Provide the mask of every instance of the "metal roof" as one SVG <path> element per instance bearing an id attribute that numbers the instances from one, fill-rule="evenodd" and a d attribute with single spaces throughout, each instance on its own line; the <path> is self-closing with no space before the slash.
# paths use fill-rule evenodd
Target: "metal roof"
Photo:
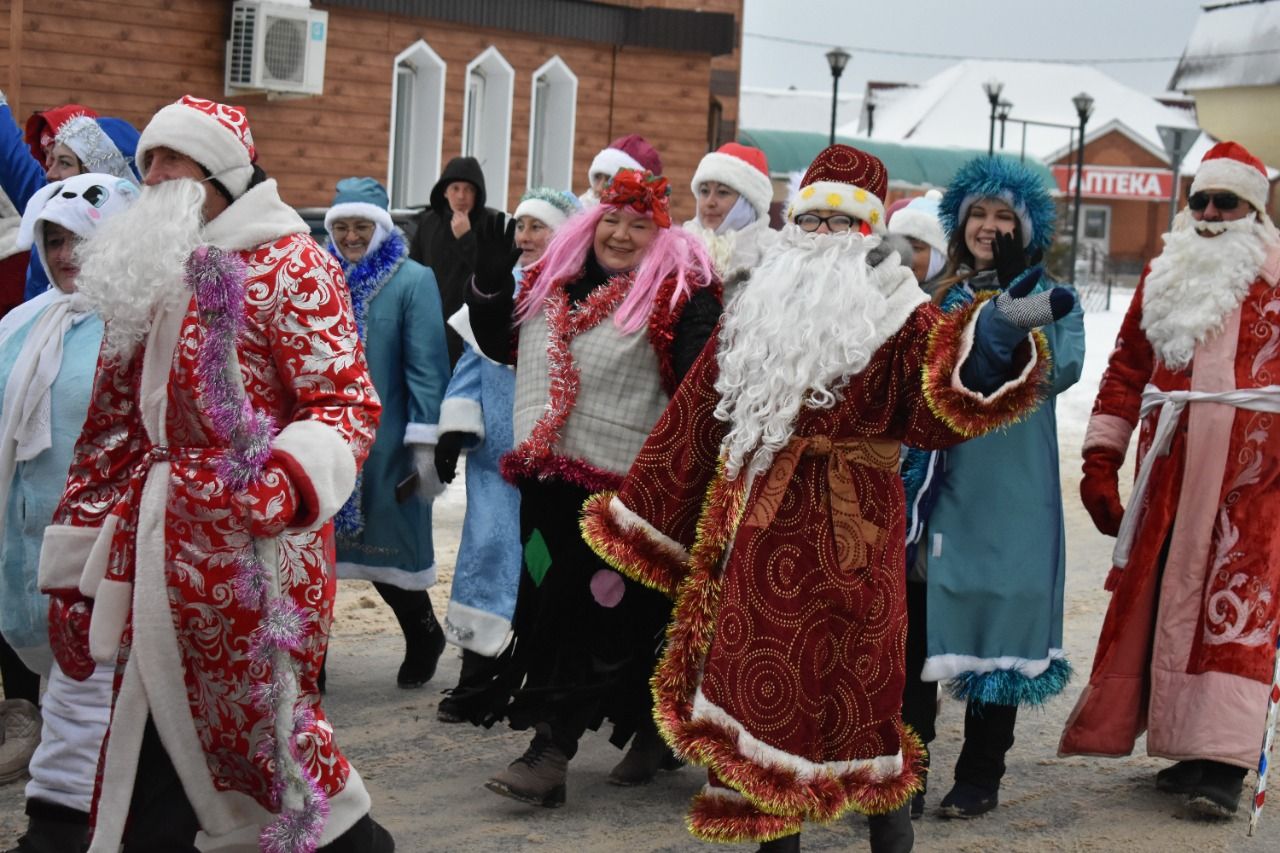
<path id="1" fill-rule="evenodd" d="M 721 55 L 732 53 L 736 44 L 737 34 L 733 14 L 649 7 L 637 8 L 587 0 L 421 0 L 318 0 L 317 7 L 343 7 L 497 29 L 625 46 L 656 48 L 675 51 Z"/>
<path id="2" fill-rule="evenodd" d="M 907 185 L 912 187 L 945 189 L 960 166 L 974 157 L 985 155 L 985 151 L 928 147 L 859 138 L 837 136 L 837 141 L 870 153 L 883 161 L 889 174 L 891 185 Z M 741 129 L 738 134 L 738 142 L 758 148 L 765 152 L 772 175 L 780 175 L 805 171 L 812 161 L 829 143 L 829 134 L 793 131 Z M 1025 165 L 1040 175 L 1050 193 L 1058 193 L 1057 184 L 1048 168 L 1035 158 L 1027 158 Z M 1004 153 L 1007 159 L 1018 159 Z"/>

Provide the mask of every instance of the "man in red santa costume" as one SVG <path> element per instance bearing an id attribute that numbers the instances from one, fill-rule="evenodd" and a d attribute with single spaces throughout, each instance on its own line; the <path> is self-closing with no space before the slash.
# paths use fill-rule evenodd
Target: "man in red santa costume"
<path id="1" fill-rule="evenodd" d="M 1280 235 L 1265 212 L 1270 185 L 1263 164 L 1236 142 L 1222 142 L 1206 154 L 1162 252 L 1143 275 L 1104 373 L 1084 444 L 1082 499 L 1100 532 L 1118 537 L 1107 587 L 1114 592 L 1101 634 L 1090 681 L 1067 723 L 1059 753 L 1127 756 L 1145 729 L 1148 753 L 1177 762 L 1156 775 L 1158 789 L 1185 795 L 1193 812 L 1225 818 L 1236 811 L 1246 770 L 1257 764 L 1272 674 L 1280 596 L 1280 540 L 1274 533 L 1280 506 L 1280 326 Z M 1136 427 L 1138 474 L 1128 509 L 1121 508 L 1117 475 Z"/>
<path id="2" fill-rule="evenodd" d="M 107 221 L 81 249 L 79 287 L 106 323 L 92 399 L 60 504 L 45 535 L 40 567 L 41 587 L 53 596 L 50 639 L 66 673 L 91 673 L 93 662 L 116 665 L 116 692 L 94 800 L 92 851 L 193 851 L 198 829 L 217 836 L 260 825 L 264 851 L 391 851 L 394 842 L 368 815 L 370 799 L 357 773 L 339 752 L 314 684 L 326 647 L 335 589 L 331 515 L 344 503 L 371 444 L 380 409 L 358 340 L 340 269 L 259 168 L 246 115 L 240 108 L 187 96 L 157 112 L 140 138 L 136 156 L 147 188 L 129 214 Z"/>
<path id="3" fill-rule="evenodd" d="M 692 367 L 616 493 L 601 493 L 588 501 L 583 532 L 596 551 L 627 574 L 675 598 L 675 612 L 653 686 L 659 727 L 681 757 L 709 768 L 709 784 L 695 800 L 688 826 L 704 840 L 764 842 L 763 851 L 797 851 L 803 820 L 827 821 L 853 810 L 873 815 L 870 835 L 875 853 L 910 851 L 913 835 L 906 803 L 918 785 L 922 745 L 900 720 L 905 673 L 904 498 L 897 472 L 900 446 L 946 447 L 1015 419 L 1037 402 L 1046 373 L 1045 342 L 1029 330 L 1067 312 L 1075 300 L 1062 288 L 1025 299 L 1040 274 L 1033 269 L 1004 293 L 943 317 L 919 288 L 909 268 L 883 246 L 886 172 L 879 159 L 848 146 L 833 145 L 811 164 L 776 245 L 726 312 L 716 340 Z"/>

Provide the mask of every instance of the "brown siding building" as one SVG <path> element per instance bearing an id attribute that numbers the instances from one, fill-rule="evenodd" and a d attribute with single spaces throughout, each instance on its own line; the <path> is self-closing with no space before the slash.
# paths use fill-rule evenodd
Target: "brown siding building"
<path id="1" fill-rule="evenodd" d="M 82 103 L 105 115 L 119 115 L 141 128 L 158 108 L 187 92 L 239 104 L 247 108 L 263 168 L 281 182 L 283 197 L 296 206 L 326 205 L 339 178 L 365 174 L 393 184 L 393 204 L 421 205 L 442 164 L 469 144 L 485 165 L 490 205 L 513 209 L 529 178 L 530 159 L 546 164 L 538 176 L 582 192 L 592 156 L 615 136 L 638 131 L 658 148 L 673 186 L 673 211 L 679 219 L 693 215 L 687 183 L 708 146 L 732 139 L 736 127 L 742 0 L 338 0 L 311 4 L 328 14 L 323 95 L 277 99 L 258 93 L 225 94 L 224 71 L 232 3 L 216 0 L 0 0 L 0 21 L 8 33 L 0 41 L 0 81 L 16 116 L 70 101 Z"/>

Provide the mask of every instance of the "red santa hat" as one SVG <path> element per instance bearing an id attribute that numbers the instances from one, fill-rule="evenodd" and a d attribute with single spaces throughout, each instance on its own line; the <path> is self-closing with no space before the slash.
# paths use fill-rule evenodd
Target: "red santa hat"
<path id="1" fill-rule="evenodd" d="M 882 161 L 872 155 L 847 145 L 836 143 L 821 152 L 807 170 L 801 182 L 801 188 L 791 203 L 787 219 L 792 223 L 799 214 L 822 209 L 834 210 L 851 216 L 867 224 L 873 232 L 882 235 L 886 234 L 884 199 L 887 191 L 888 173 Z"/>
<path id="2" fill-rule="evenodd" d="M 1204 156 L 1190 188 L 1191 195 L 1201 191 L 1220 190 L 1233 192 L 1252 206 L 1257 211 L 1265 214 L 1270 187 L 1265 165 L 1240 144 L 1232 140 L 1216 143 Z"/>
<path id="3" fill-rule="evenodd" d="M 691 183 L 691 190 L 697 195 L 701 184 L 712 181 L 728 186 L 743 196 L 760 217 L 767 217 L 773 194 L 766 156 L 760 149 L 731 142 L 723 145 L 714 152 L 708 153 L 700 162 Z"/>
<path id="4" fill-rule="evenodd" d="M 649 172 L 655 175 L 661 175 L 663 167 L 660 155 L 646 139 L 638 134 L 628 134 L 612 141 L 609 146 L 601 150 L 592 161 L 588 176 L 589 181 L 596 175 L 603 175 L 610 179 L 620 169 L 630 169 Z"/>
<path id="5" fill-rule="evenodd" d="M 252 165 L 257 156 L 245 111 L 242 107 L 227 105 L 185 94 L 181 99 L 159 110 L 143 131 L 137 146 L 136 161 L 145 174 L 148 151 L 156 147 L 166 147 L 192 158 L 224 186 L 233 198 L 239 198 L 247 189 L 253 173 Z"/>

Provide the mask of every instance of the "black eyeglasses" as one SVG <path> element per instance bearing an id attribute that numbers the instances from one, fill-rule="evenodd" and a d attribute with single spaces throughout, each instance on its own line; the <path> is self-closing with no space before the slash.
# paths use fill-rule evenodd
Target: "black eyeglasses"
<path id="1" fill-rule="evenodd" d="M 804 231 L 809 233 L 816 232 L 824 222 L 831 233 L 842 233 L 850 230 L 855 222 L 855 218 L 842 214 L 836 214 L 824 217 L 811 213 L 806 213 L 795 216 L 795 223 Z"/>
<path id="2" fill-rule="evenodd" d="M 1232 192 L 1221 192 L 1211 193 L 1200 191 L 1189 196 L 1188 205 L 1192 211 L 1201 212 L 1206 210 L 1211 200 L 1217 210 L 1226 211 L 1234 210 L 1240 203 L 1239 195 Z"/>

